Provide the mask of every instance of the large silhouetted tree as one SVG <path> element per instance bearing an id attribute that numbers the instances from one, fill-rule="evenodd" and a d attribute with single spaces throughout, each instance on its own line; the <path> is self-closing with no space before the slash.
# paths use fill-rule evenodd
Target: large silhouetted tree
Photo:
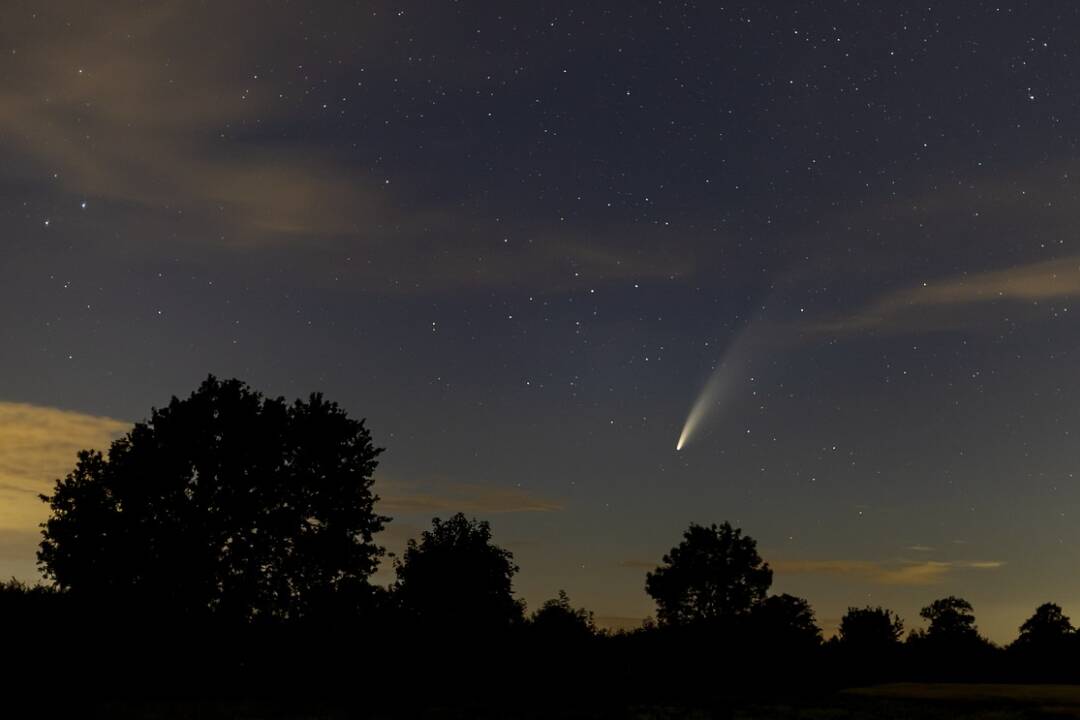
<path id="1" fill-rule="evenodd" d="M 764 599 L 772 580 L 772 571 L 757 553 L 755 541 L 726 522 L 720 525 L 704 526 L 693 524 L 685 531 L 682 542 L 662 558 L 664 564 L 646 576 L 646 592 L 656 601 L 658 620 L 667 626 L 727 620 L 748 613 L 754 605 Z"/>
<path id="2" fill-rule="evenodd" d="M 337 405 L 314 393 L 306 402 L 266 398 L 238 380 L 220 381 L 211 376 L 187 399 L 175 399 L 112 444 L 107 457 L 96 451 L 81 451 L 76 468 L 45 497 L 51 511 L 37 558 L 45 574 L 74 595 L 116 602 L 133 601 L 188 616 L 214 616 L 239 620 L 301 618 L 338 593 L 362 594 L 382 552 L 372 539 L 388 519 L 375 514 L 372 478 L 379 453 L 362 421 L 353 420 Z"/>
<path id="3" fill-rule="evenodd" d="M 850 607 L 841 620 L 838 633 L 838 642 L 845 648 L 871 656 L 879 653 L 892 651 L 899 647 L 903 631 L 903 621 L 890 610 L 880 607 L 866 607 L 862 608 Z"/>
<path id="4" fill-rule="evenodd" d="M 489 522 L 467 519 L 464 514 L 458 513 L 445 521 L 434 517 L 431 529 L 423 532 L 419 541 L 410 540 L 402 558 L 396 565 L 397 581 L 394 594 L 402 610 L 427 628 L 442 631 L 492 632 L 508 628 L 523 621 L 523 605 L 513 597 L 512 580 L 518 568 L 513 562 L 512 553 L 493 544 Z"/>

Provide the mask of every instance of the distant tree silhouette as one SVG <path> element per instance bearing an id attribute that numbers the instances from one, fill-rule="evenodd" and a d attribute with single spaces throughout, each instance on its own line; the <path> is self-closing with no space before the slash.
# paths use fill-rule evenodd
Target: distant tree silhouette
<path id="1" fill-rule="evenodd" d="M 920 616 L 929 622 L 928 630 L 910 632 L 905 645 L 905 654 L 909 670 L 925 679 L 963 681 L 994 679 L 1000 667 L 998 663 L 1000 650 L 977 632 L 972 604 L 953 595 L 934 601 L 920 611 Z"/>
<path id="2" fill-rule="evenodd" d="M 657 616 L 662 625 L 677 625 L 728 620 L 750 612 L 751 608 L 765 597 L 772 580 L 772 571 L 757 553 L 755 541 L 725 521 L 722 525 L 704 526 L 693 524 L 685 531 L 682 542 L 662 558 L 664 564 L 646 576 L 646 591 L 657 604 Z"/>
<path id="3" fill-rule="evenodd" d="M 903 655 L 901 640 L 903 629 L 903 621 L 889 609 L 868 606 L 863 608 L 849 607 L 841 620 L 836 637 L 829 642 L 837 665 L 834 671 L 852 682 L 880 681 L 892 678 L 898 672 Z"/>
<path id="4" fill-rule="evenodd" d="M 592 613 L 583 608 L 575 608 L 571 605 L 569 597 L 564 590 L 559 590 L 557 598 L 547 600 L 530 618 L 529 624 L 533 631 L 545 639 L 574 642 L 595 635 L 596 629 Z"/>
<path id="5" fill-rule="evenodd" d="M 966 600 L 953 596 L 949 596 L 935 601 L 920 611 L 920 616 L 929 622 L 929 626 L 926 632 L 927 639 L 956 641 L 977 639 L 978 637 L 972 605 Z"/>
<path id="6" fill-rule="evenodd" d="M 369 590 L 368 581 L 382 551 L 372 539 L 387 520 L 373 511 L 372 475 L 381 449 L 374 447 L 363 421 L 353 420 L 337 405 L 317 394 L 293 403 L 263 397 L 239 380 L 220 381 L 211 375 L 188 399 L 175 399 L 112 444 L 107 457 L 96 451 L 80 451 L 76 468 L 43 499 L 51 506 L 38 556 L 43 572 L 71 594 L 114 602 L 133 601 L 186 617 L 212 616 L 237 620 L 301 618 L 320 609 L 328 598 L 344 592 L 355 599 Z"/>
<path id="7" fill-rule="evenodd" d="M 1073 625 L 1060 606 L 1052 603 L 1044 603 L 1020 626 L 1018 638 L 1008 647 L 1008 657 L 1011 662 L 1013 675 L 1021 679 L 1060 682 L 1076 682 L 1080 677 L 1075 660 L 1080 644 Z"/>
<path id="8" fill-rule="evenodd" d="M 869 654 L 889 651 L 899 646 L 903 631 L 903 621 L 888 609 L 870 606 L 862 608 L 850 607 L 841 620 L 838 633 L 838 642 L 846 648 Z"/>
<path id="9" fill-rule="evenodd" d="M 1069 618 L 1065 616 L 1061 607 L 1052 603 L 1044 603 L 1037 608 L 1034 614 L 1021 625 L 1016 643 L 1020 645 L 1026 645 L 1050 648 L 1060 643 L 1074 633 L 1074 629 Z"/>
<path id="10" fill-rule="evenodd" d="M 767 643 L 772 649 L 785 648 L 789 651 L 796 650 L 806 650 L 818 646 L 822 640 L 821 630 L 817 625 L 812 608 L 807 600 L 788 594 L 769 596 L 754 606 L 750 614 L 752 630 L 758 643 Z"/>
<path id="11" fill-rule="evenodd" d="M 19 629 L 27 629 L 38 632 L 47 620 L 47 615 L 61 598 L 55 587 L 40 584 L 30 585 L 13 577 L 8 581 L 0 583 L 0 628 L 9 632 Z"/>
<path id="12" fill-rule="evenodd" d="M 503 630 L 523 622 L 523 604 L 513 597 L 512 580 L 519 568 L 513 562 L 512 553 L 493 544 L 489 522 L 468 519 L 460 512 L 445 521 L 434 517 L 431 530 L 422 532 L 420 541 L 410 540 L 401 560 L 396 563 L 397 581 L 393 592 L 401 609 L 409 616 L 421 622 L 425 628 L 448 632 L 468 631 L 489 632 Z"/>

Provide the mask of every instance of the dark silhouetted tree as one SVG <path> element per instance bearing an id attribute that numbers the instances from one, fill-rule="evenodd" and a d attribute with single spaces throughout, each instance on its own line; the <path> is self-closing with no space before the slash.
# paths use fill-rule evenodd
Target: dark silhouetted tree
<path id="1" fill-rule="evenodd" d="M 757 553 L 755 541 L 726 522 L 718 526 L 714 524 L 708 527 L 692 524 L 684 534 L 682 542 L 662 558 L 663 565 L 646 575 L 646 591 L 657 604 L 657 615 L 661 624 L 676 625 L 729 620 L 749 612 L 753 606 L 764 598 L 771 584 L 772 571 Z"/>
<path id="2" fill-rule="evenodd" d="M 838 642 L 845 648 L 863 653 L 872 654 L 894 650 L 899 646 L 903 631 L 903 621 L 890 610 L 880 607 L 868 607 L 860 608 L 850 607 L 839 623 Z"/>
<path id="3" fill-rule="evenodd" d="M 952 641 L 973 640 L 978 638 L 978 633 L 976 628 L 972 605 L 967 601 L 954 596 L 950 596 L 934 601 L 920 611 L 920 616 L 930 623 L 926 633 L 927 640 L 945 640 Z"/>
<path id="4" fill-rule="evenodd" d="M 493 544 L 489 522 L 469 519 L 459 513 L 445 521 L 434 517 L 431 530 L 422 532 L 420 541 L 410 540 L 402 558 L 396 565 L 397 580 L 394 593 L 400 607 L 408 615 L 418 620 L 427 628 L 445 632 L 491 632 L 505 629 L 523 622 L 523 605 L 513 597 L 512 580 L 518 568 L 513 562 L 512 553 Z"/>
<path id="5" fill-rule="evenodd" d="M 751 627 L 759 644 L 766 643 L 774 649 L 783 648 L 789 650 L 805 650 L 819 646 L 822 640 L 821 630 L 816 623 L 813 611 L 807 600 L 788 594 L 769 596 L 754 606 L 751 612 Z"/>
<path id="6" fill-rule="evenodd" d="M 363 422 L 352 419 L 337 405 L 317 394 L 293 403 L 263 397 L 238 380 L 220 381 L 211 376 L 186 400 L 175 399 L 111 445 L 107 458 L 97 451 L 81 451 L 76 468 L 43 499 L 51 507 L 37 559 L 45 574 L 74 595 L 116 602 L 133 601 L 187 617 L 210 615 L 235 620 L 301 618 L 323 606 L 327 598 L 344 592 L 356 600 L 370 589 L 367 582 L 382 552 L 372 539 L 388 519 L 375 514 L 372 476 L 381 449 L 375 447 Z"/>
<path id="7" fill-rule="evenodd" d="M 13 578 L 6 582 L 0 582 L 0 631 L 7 635 L 18 630 L 27 630 L 38 633 L 48 623 L 55 623 L 55 618 L 48 617 L 63 598 L 55 587 L 39 584 L 31 585 Z"/>
<path id="8" fill-rule="evenodd" d="M 1077 635 L 1069 618 L 1065 616 L 1060 606 L 1052 603 L 1046 603 L 1039 606 L 1031 617 L 1020 626 L 1018 638 L 1008 647 L 1008 655 L 1012 663 L 1012 672 L 1018 679 L 1063 682 L 1077 682 L 1078 676 L 1075 660 L 1078 648 Z"/>
<path id="9" fill-rule="evenodd" d="M 903 656 L 901 638 L 903 634 L 903 621 L 896 615 L 886 608 L 866 606 L 862 608 L 850 607 L 842 618 L 836 636 L 829 645 L 837 651 L 833 656 L 840 665 L 836 670 L 853 682 L 880 681 L 892 676 L 898 671 Z"/>
<path id="10" fill-rule="evenodd" d="M 999 668 L 999 649 L 979 634 L 975 624 L 975 618 L 971 604 L 960 598 L 949 596 L 935 601 L 921 610 L 919 615 L 930 623 L 926 631 L 910 633 L 905 646 L 905 653 L 910 670 L 927 679 L 972 681 L 978 679 L 992 679 Z"/>
<path id="11" fill-rule="evenodd" d="M 536 634 L 546 639 L 571 642 L 591 637 L 597 633 L 592 613 L 583 608 L 573 608 L 565 590 L 559 590 L 557 598 L 548 600 L 530 617 L 530 626 Z"/>
<path id="12" fill-rule="evenodd" d="M 1045 603 L 1037 608 L 1034 614 L 1022 624 L 1019 630 L 1019 636 L 1016 642 L 1021 645 L 1030 645 L 1034 647 L 1054 647 L 1073 634 L 1074 630 L 1069 618 L 1065 616 L 1061 607 L 1052 603 Z"/>

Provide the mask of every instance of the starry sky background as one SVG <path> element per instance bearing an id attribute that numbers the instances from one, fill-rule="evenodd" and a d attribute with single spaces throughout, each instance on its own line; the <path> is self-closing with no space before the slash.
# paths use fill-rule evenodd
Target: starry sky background
<path id="1" fill-rule="evenodd" d="M 538 2 L 63 2 L 6 4 L 0 46 L 0 574 L 32 579 L 41 505 L 34 497 L 73 464 L 76 448 L 98 446 L 213 372 L 289 398 L 320 390 L 367 423 L 386 452 L 377 476 L 382 510 L 395 518 L 381 540 L 394 551 L 437 516 L 461 510 L 486 519 L 523 568 L 515 587 L 533 608 L 562 587 L 609 626 L 629 626 L 654 611 L 643 580 L 690 522 L 732 521 L 753 536 L 776 571 L 774 589 L 808 597 L 828 633 L 848 605 L 886 604 L 917 628 L 917 608 L 947 593 L 972 600 L 982 632 L 1001 643 L 1044 600 L 1080 616 L 1078 447 L 1080 210 L 1073 173 L 1080 155 L 1080 7 L 1071 2 Z M 721 363 L 725 389 L 683 451 L 674 445 L 702 386 Z"/>

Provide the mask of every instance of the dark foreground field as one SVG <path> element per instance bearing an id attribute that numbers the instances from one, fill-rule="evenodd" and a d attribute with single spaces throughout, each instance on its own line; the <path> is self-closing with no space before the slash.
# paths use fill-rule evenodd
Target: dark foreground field
<path id="1" fill-rule="evenodd" d="M 596 708 L 530 709 L 527 699 L 521 707 L 432 708 L 403 714 L 331 709 L 295 709 L 237 704 L 196 704 L 167 707 L 156 705 L 125 706 L 114 705 L 103 710 L 99 717 L 171 720 L 345 720 L 349 718 L 366 718 L 372 720 L 401 720 L 405 718 L 422 718 L 426 720 L 493 720 L 497 718 L 511 720 L 710 720 L 715 717 L 736 720 L 940 720 L 950 719 L 969 720 L 1012 720 L 1046 718 L 1080 718 L 1080 685 L 1047 685 L 899 683 L 843 691 L 804 698 L 798 701 L 747 703 L 734 708 L 690 708 L 651 706 Z"/>
<path id="2" fill-rule="evenodd" d="M 921 719 L 934 720 L 947 718 L 1008 720 L 1034 718 L 1080 718 L 1080 685 L 953 684 L 949 683 L 899 683 L 843 691 L 834 695 L 812 699 L 796 704 L 759 704 L 735 710 L 732 717 L 740 720 L 789 719 L 824 720 Z"/>

